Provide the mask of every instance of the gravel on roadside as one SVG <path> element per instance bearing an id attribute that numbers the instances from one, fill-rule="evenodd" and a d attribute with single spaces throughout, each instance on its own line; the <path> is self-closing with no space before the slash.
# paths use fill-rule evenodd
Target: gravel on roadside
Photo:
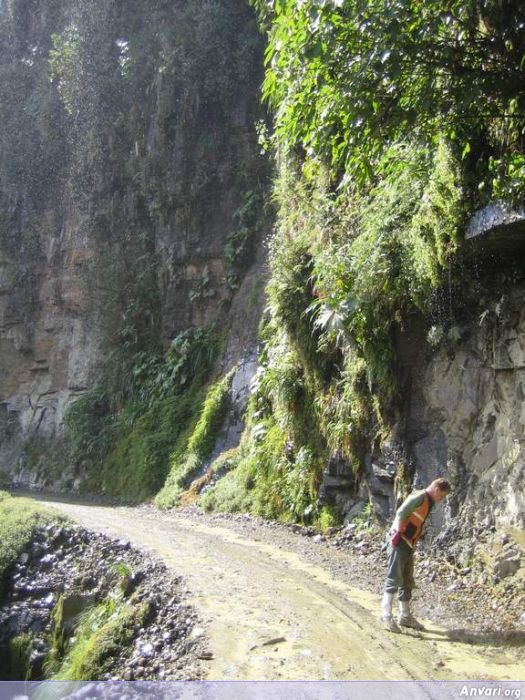
<path id="1" fill-rule="evenodd" d="M 450 636 L 465 639 L 482 636 L 493 644 L 525 644 L 525 554 L 519 544 L 509 535 L 474 529 L 443 543 L 420 543 L 416 552 L 416 589 L 414 593 L 413 608 L 415 613 L 447 628 Z M 354 587 L 381 594 L 386 570 L 386 554 L 383 549 L 384 532 L 378 528 L 361 528 L 353 524 L 329 530 L 326 534 L 320 534 L 312 527 L 268 521 L 248 514 L 207 514 L 196 506 L 183 509 L 184 516 L 197 521 L 229 527 L 239 533 L 297 553 L 307 560 L 327 570 L 335 577 Z M 154 510 L 150 505 L 142 507 Z"/>

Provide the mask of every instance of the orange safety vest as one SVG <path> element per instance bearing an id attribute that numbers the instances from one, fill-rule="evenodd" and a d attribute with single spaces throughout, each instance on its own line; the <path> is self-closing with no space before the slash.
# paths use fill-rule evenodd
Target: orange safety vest
<path id="1" fill-rule="evenodd" d="M 413 547 L 421 537 L 424 523 L 430 512 L 433 502 L 427 492 L 425 491 L 423 500 L 420 506 L 411 513 L 405 521 L 406 525 L 401 537 L 411 547 Z"/>

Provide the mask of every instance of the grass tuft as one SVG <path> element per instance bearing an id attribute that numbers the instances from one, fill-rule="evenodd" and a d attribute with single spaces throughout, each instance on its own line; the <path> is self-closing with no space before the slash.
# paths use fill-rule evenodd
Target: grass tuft
<path id="1" fill-rule="evenodd" d="M 49 524 L 53 522 L 62 522 L 67 519 L 58 512 L 35 503 L 28 499 L 22 498 L 14 498 L 5 492 L 0 492 L 0 602 L 3 595 L 3 580 L 7 570 L 30 543 L 35 529 Z"/>
<path id="2" fill-rule="evenodd" d="M 136 628 L 144 625 L 150 612 L 147 604 L 112 596 L 107 598 L 104 602 L 86 611 L 82 616 L 79 624 L 75 631 L 75 643 L 63 657 L 64 648 L 60 646 L 52 650 L 47 668 L 51 680 L 99 680 L 114 666 L 115 658 L 121 656 L 123 652 L 133 641 Z M 61 641 L 62 637 L 59 631 L 55 631 L 55 638 Z M 59 625 L 59 620 L 55 620 L 55 626 Z"/>

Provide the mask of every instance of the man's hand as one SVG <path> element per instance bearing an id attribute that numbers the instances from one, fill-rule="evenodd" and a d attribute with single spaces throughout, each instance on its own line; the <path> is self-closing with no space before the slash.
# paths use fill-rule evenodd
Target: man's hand
<path id="1" fill-rule="evenodd" d="M 406 530 L 407 523 L 399 520 L 397 517 L 393 524 L 392 528 L 390 532 L 391 537 L 390 539 L 391 545 L 395 547 L 400 543 L 402 533 Z"/>
<path id="2" fill-rule="evenodd" d="M 394 531 L 391 537 L 390 541 L 392 545 L 392 546 L 396 547 L 399 543 L 401 539 L 401 532 L 399 531 Z"/>

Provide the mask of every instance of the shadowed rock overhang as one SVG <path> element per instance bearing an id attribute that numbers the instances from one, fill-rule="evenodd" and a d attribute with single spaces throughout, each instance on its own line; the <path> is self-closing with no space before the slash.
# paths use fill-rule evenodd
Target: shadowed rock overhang
<path id="1" fill-rule="evenodd" d="M 471 242 L 476 251 L 481 250 L 490 253 L 500 253 L 525 252 L 525 207 L 516 207 L 504 202 L 493 202 L 474 214 L 468 223 L 465 234 L 465 239 Z"/>

